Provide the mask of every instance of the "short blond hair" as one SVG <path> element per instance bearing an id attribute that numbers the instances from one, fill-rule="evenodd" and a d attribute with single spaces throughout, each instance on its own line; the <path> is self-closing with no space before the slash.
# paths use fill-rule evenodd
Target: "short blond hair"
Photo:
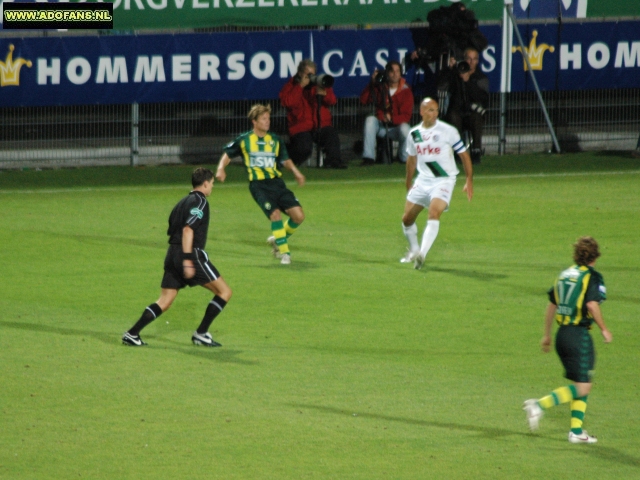
<path id="1" fill-rule="evenodd" d="M 256 104 L 251 107 L 251 108 L 248 114 L 248 118 L 252 121 L 256 120 L 262 115 L 265 113 L 271 113 L 271 106 L 269 105 Z"/>

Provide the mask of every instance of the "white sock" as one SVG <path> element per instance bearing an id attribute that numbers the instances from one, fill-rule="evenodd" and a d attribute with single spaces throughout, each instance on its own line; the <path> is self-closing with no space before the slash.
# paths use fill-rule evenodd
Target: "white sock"
<path id="1" fill-rule="evenodd" d="M 423 257 L 426 257 L 438 234 L 439 228 L 439 220 L 428 220 L 427 224 L 422 240 L 420 252 Z"/>
<path id="2" fill-rule="evenodd" d="M 418 229 L 415 223 L 410 226 L 406 226 L 402 224 L 404 234 L 408 241 L 411 253 L 419 251 L 420 247 L 418 241 Z"/>

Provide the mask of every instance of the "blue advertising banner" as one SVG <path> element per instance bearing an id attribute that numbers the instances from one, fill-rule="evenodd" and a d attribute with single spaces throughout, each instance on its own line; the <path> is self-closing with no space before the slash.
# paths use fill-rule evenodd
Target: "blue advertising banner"
<path id="1" fill-rule="evenodd" d="M 336 77 L 335 92 L 340 97 L 358 95 L 376 68 L 380 69 L 391 59 L 401 60 L 414 47 L 409 30 L 392 30 L 203 34 L 32 38 L 0 40 L 0 59 L 6 54 L 6 60 L 0 63 L 0 106 L 17 106 L 137 103 L 277 98 L 282 85 L 296 72 L 296 65 L 304 58 L 313 58 L 318 65 L 318 70 Z"/>
<path id="2" fill-rule="evenodd" d="M 401 60 L 415 48 L 409 29 L 388 30 L 237 33 L 28 38 L 0 38 L 0 77 L 0 107 L 96 104 L 117 104 L 189 101 L 277 99 L 280 90 L 303 58 L 313 58 L 318 65 L 318 73 L 327 73 L 336 77 L 334 88 L 338 97 L 357 97 L 375 69 L 381 69 L 388 60 Z M 640 87 L 640 21 L 621 22 L 555 25 L 535 24 L 520 27 L 530 61 L 542 90 L 566 90 Z M 501 26 L 481 27 L 490 44 L 482 53 L 480 65 L 489 78 L 492 92 L 498 91 L 500 82 Z M 515 45 L 512 50 L 512 91 L 531 90 L 531 83 L 524 66 L 522 49 Z M 414 70 L 408 70 L 406 77 L 410 84 L 416 79 Z"/>
<path id="3" fill-rule="evenodd" d="M 560 27 L 552 24 L 535 24 L 519 27 L 531 65 L 541 90 L 577 90 L 623 88 L 640 88 L 640 21 L 616 22 L 610 22 L 581 24 L 575 23 L 564 24 Z M 534 90 L 525 68 L 522 49 L 515 44 L 512 50 L 512 91 Z"/>

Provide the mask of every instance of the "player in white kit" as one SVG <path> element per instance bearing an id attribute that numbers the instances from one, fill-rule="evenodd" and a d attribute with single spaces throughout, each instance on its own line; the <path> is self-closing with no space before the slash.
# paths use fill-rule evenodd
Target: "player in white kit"
<path id="1" fill-rule="evenodd" d="M 457 153 L 462 161 L 466 177 L 464 189 L 470 202 L 473 195 L 473 174 L 470 156 L 456 128 L 438 119 L 439 108 L 436 100 L 427 97 L 421 102 L 420 111 L 423 122 L 411 129 L 405 146 L 408 156 L 406 164 L 406 185 L 408 193 L 402 220 L 404 233 L 409 243 L 409 252 L 401 259 L 402 263 L 414 262 L 414 268 L 420 269 L 430 248 L 437 237 L 441 214 L 448 209 L 459 170 L 456 165 L 453 152 Z M 421 244 L 418 241 L 418 229 L 415 222 L 419 214 L 424 208 L 428 208 L 428 220 Z M 417 167 L 418 177 L 412 182 Z"/>

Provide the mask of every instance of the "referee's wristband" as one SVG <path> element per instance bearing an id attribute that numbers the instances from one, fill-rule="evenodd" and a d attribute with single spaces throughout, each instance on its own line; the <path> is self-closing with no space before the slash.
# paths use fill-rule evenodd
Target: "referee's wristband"
<path id="1" fill-rule="evenodd" d="M 183 260 L 195 260 L 195 255 L 192 251 L 191 253 L 183 253 Z"/>

